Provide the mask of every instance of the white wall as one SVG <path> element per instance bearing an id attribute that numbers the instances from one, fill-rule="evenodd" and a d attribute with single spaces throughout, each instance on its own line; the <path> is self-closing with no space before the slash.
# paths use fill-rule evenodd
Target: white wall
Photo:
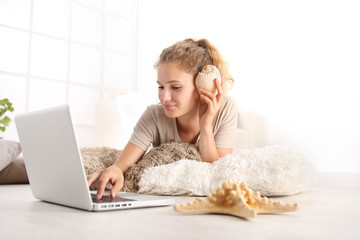
<path id="1" fill-rule="evenodd" d="M 253 110 L 266 123 L 258 126 L 263 132 L 257 133 L 261 138 L 257 139 L 258 146 L 269 144 L 289 144 L 298 146 L 310 156 L 316 168 L 321 171 L 360 172 L 360 96 L 359 92 L 360 70 L 360 2 L 345 0 L 327 1 L 323 0 L 281 1 L 245 1 L 227 0 L 221 1 L 201 0 L 197 1 L 189 0 L 178 1 L 156 0 L 149 1 L 139 0 L 138 41 L 138 89 L 152 89 L 156 92 L 156 73 L 152 67 L 154 62 L 163 49 L 177 41 L 188 37 L 199 38 L 205 37 L 216 45 L 230 64 L 230 70 L 235 79 L 235 85 L 231 94 L 235 97 L 240 107 Z"/>
<path id="2" fill-rule="evenodd" d="M 152 67 L 161 50 L 177 41 L 188 37 L 207 38 L 217 46 L 229 62 L 231 72 L 235 78 L 235 86 L 231 93 L 237 100 L 239 107 L 250 109 L 257 115 L 257 145 L 278 144 L 288 144 L 300 146 L 312 159 L 318 170 L 331 171 L 360 172 L 360 97 L 356 83 L 360 81 L 360 25 L 360 2 L 344 0 L 327 1 L 323 0 L 282 1 L 190 0 L 175 1 L 163 0 L 138 0 L 138 22 L 136 18 L 137 0 L 51 0 L 0 0 L 0 99 L 8 96 L 14 103 L 17 113 L 25 112 L 48 106 L 66 103 L 71 105 L 80 145 L 89 146 L 94 145 L 95 102 L 115 92 L 122 92 L 135 90 L 150 91 L 157 96 L 156 73 Z M 17 138 L 13 123 L 4 136 L 11 139 Z M 135 41 L 136 27 L 138 25 L 138 49 Z"/>
<path id="3" fill-rule="evenodd" d="M 0 99 L 9 98 L 14 104 L 15 112 L 9 114 L 12 119 L 17 114 L 66 103 L 70 104 L 74 124 L 80 146 L 94 146 L 95 106 L 97 101 L 105 98 L 115 92 L 126 92 L 135 90 L 136 34 L 136 16 L 137 2 L 132 0 L 40 0 L 0 0 Z M 16 126 L 12 123 L 3 135 L 0 131 L 0 136 L 10 139 L 17 139 Z"/>

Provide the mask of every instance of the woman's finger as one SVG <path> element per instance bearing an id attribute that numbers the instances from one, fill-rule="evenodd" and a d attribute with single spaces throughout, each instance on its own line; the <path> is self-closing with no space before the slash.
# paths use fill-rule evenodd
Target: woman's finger
<path id="1" fill-rule="evenodd" d="M 207 105 L 208 107 L 207 112 L 212 112 L 213 107 L 214 109 L 214 104 L 213 100 L 208 97 L 209 96 L 204 95 L 200 95 L 203 100 Z"/>
<path id="2" fill-rule="evenodd" d="M 89 187 L 93 185 L 94 181 L 95 183 L 101 175 L 102 170 L 99 170 L 97 171 L 92 174 L 88 176 L 87 177 L 88 185 Z"/>
<path id="3" fill-rule="evenodd" d="M 224 83 L 225 85 L 223 78 L 220 84 L 220 80 L 219 79 L 215 79 L 215 84 L 218 92 L 217 97 L 216 95 L 218 101 L 220 101 L 223 95 L 224 91 L 224 85 L 225 87 Z"/>
<path id="4" fill-rule="evenodd" d="M 204 95 L 208 97 L 209 99 L 213 99 L 216 94 L 208 90 L 201 88 L 198 90 L 200 91 L 200 95 Z"/>
<path id="5" fill-rule="evenodd" d="M 220 79 L 215 79 L 215 83 L 218 93 L 219 94 L 223 94 L 224 90 L 224 83 L 223 79 L 221 82 Z"/>
<path id="6" fill-rule="evenodd" d="M 208 106 L 211 102 L 211 99 L 207 96 L 202 94 L 202 95 L 199 96 L 205 101 L 206 104 L 207 102 Z"/>
<path id="7" fill-rule="evenodd" d="M 116 198 L 114 197 L 118 194 L 120 190 L 123 186 L 123 181 L 120 180 L 122 179 L 117 179 L 110 193 L 111 193 L 111 198 Z"/>
<path id="8" fill-rule="evenodd" d="M 110 174 L 109 169 L 105 169 L 102 173 L 102 174 L 98 181 L 98 189 L 96 198 L 100 200 L 105 190 L 107 184 L 111 178 Z"/>

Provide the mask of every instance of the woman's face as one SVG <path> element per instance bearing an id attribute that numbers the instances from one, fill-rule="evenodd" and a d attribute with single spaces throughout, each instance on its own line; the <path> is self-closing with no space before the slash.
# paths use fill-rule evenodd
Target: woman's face
<path id="1" fill-rule="evenodd" d="M 199 102 L 199 95 L 195 87 L 194 82 L 194 76 L 191 74 L 179 68 L 179 66 L 175 63 L 163 63 L 158 66 L 158 77 L 157 82 L 159 86 L 158 93 L 158 97 L 165 111 L 165 113 L 168 117 L 173 118 L 180 117 L 189 114 L 197 114 L 198 110 Z"/>

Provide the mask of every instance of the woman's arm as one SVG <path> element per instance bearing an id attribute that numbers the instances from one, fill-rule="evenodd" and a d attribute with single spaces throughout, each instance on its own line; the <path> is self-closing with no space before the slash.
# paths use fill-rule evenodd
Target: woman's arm
<path id="1" fill-rule="evenodd" d="M 208 162 L 213 162 L 226 155 L 232 153 L 233 149 L 231 148 L 227 149 L 221 148 L 216 148 L 213 132 L 204 130 L 202 133 L 200 130 L 200 135 L 199 148 L 201 156 L 203 161 Z"/>
<path id="2" fill-rule="evenodd" d="M 124 180 L 124 173 L 134 164 L 140 160 L 143 155 L 144 155 L 145 151 L 135 145 L 131 143 L 128 143 L 123 150 L 119 157 L 114 163 L 113 165 L 105 169 L 101 169 L 97 171 L 91 175 L 87 177 L 89 186 L 94 185 L 92 184 L 97 184 L 98 188 L 97 195 L 97 199 L 101 199 L 106 186 L 109 182 L 113 187 L 110 193 L 111 197 L 114 198 L 123 186 Z"/>
<path id="3" fill-rule="evenodd" d="M 208 162 L 213 162 L 226 155 L 232 153 L 233 148 L 216 148 L 215 140 L 212 128 L 212 123 L 215 116 L 218 111 L 219 111 L 221 104 L 225 87 L 225 81 L 222 81 L 221 86 L 218 79 L 214 79 L 217 89 L 218 93 L 216 94 L 206 90 L 199 89 L 201 99 L 200 100 L 201 102 L 199 114 L 200 114 L 200 136 L 199 147 L 201 156 L 203 161 Z"/>

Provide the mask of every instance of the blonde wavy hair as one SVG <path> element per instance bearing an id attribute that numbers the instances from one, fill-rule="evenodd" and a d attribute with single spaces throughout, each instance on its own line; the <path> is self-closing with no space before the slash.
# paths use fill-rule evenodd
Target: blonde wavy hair
<path id="1" fill-rule="evenodd" d="M 233 87 L 234 81 L 233 77 L 230 74 L 228 69 L 229 67 L 227 62 L 225 62 L 217 48 L 210 43 L 207 39 L 194 40 L 194 39 L 189 38 L 184 40 L 177 42 L 173 45 L 163 50 L 159 58 L 154 65 L 155 69 L 158 69 L 158 66 L 163 63 L 177 63 L 180 67 L 180 68 L 189 73 L 193 74 L 195 80 L 196 76 L 202 69 L 206 65 L 212 65 L 216 66 L 219 70 L 223 80 L 230 84 L 230 89 Z"/>

